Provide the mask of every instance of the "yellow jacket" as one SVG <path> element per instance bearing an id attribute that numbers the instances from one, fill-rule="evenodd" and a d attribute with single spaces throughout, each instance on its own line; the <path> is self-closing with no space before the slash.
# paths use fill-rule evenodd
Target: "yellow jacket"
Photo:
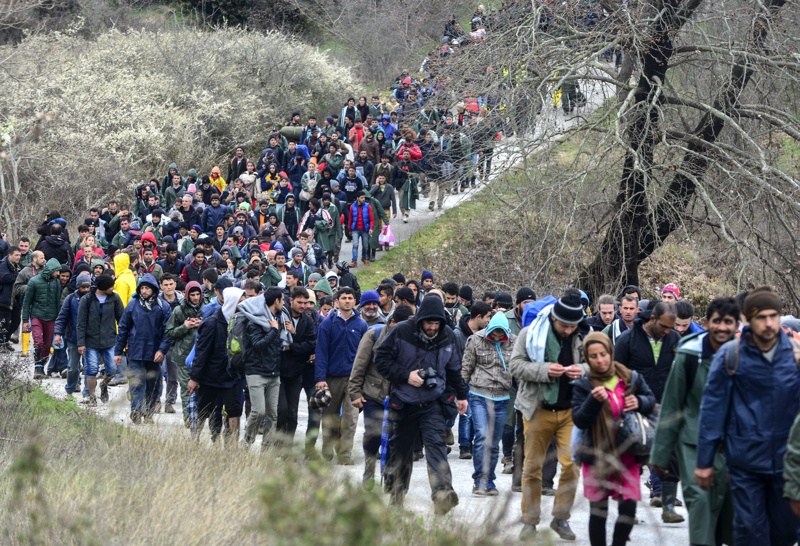
<path id="1" fill-rule="evenodd" d="M 130 269 L 130 258 L 127 253 L 122 252 L 114 257 L 114 267 L 116 276 L 116 280 L 114 286 L 114 290 L 119 296 L 124 306 L 126 306 L 135 292 L 137 287 L 136 277 Z"/>

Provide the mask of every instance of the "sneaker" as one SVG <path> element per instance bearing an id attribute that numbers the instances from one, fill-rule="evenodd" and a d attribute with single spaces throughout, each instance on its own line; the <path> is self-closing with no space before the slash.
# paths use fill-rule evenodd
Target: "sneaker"
<path id="1" fill-rule="evenodd" d="M 471 450 L 469 447 L 460 447 L 459 459 L 472 459 L 472 455 Z"/>
<path id="2" fill-rule="evenodd" d="M 109 386 L 116 386 L 125 385 L 128 383 L 127 378 L 120 378 L 116 377 L 109 382 Z"/>
<path id="3" fill-rule="evenodd" d="M 673 510 L 668 509 L 664 509 L 661 516 L 664 523 L 681 523 L 685 521 L 685 518 Z"/>
<path id="4" fill-rule="evenodd" d="M 80 404 L 85 405 L 89 405 L 91 400 L 90 397 L 86 396 L 83 396 L 81 402 L 80 400 Z"/>
<path id="5" fill-rule="evenodd" d="M 443 516 L 450 512 L 454 507 L 458 505 L 459 501 L 457 494 L 452 490 L 439 493 L 434 501 L 434 505 L 435 515 L 439 516 Z"/>
<path id="6" fill-rule="evenodd" d="M 434 202 L 429 202 L 428 210 L 433 211 L 435 206 Z"/>
<path id="7" fill-rule="evenodd" d="M 505 457 L 502 459 L 503 467 L 502 473 L 505 474 L 512 474 L 513 472 L 513 462 L 512 457 Z"/>
<path id="8" fill-rule="evenodd" d="M 519 535 L 519 541 L 531 541 L 535 539 L 538 533 L 535 525 L 524 524 L 522 529 Z"/>
<path id="9" fill-rule="evenodd" d="M 663 507 L 663 504 L 661 496 L 652 496 L 650 499 L 650 506 L 659 508 Z"/>
<path id="10" fill-rule="evenodd" d="M 486 484 L 486 495 L 489 496 L 498 496 L 499 492 L 495 484 L 492 480 L 489 480 Z"/>
<path id="11" fill-rule="evenodd" d="M 49 373 L 49 377 L 52 378 L 59 378 L 60 376 L 59 372 L 55 371 L 53 371 Z"/>
<path id="12" fill-rule="evenodd" d="M 350 268 L 356 268 L 358 264 L 357 263 L 356 261 L 351 261 L 349 265 Z"/>
<path id="13" fill-rule="evenodd" d="M 555 496 L 556 492 L 556 489 L 549 487 L 543 487 L 542 490 L 542 495 L 545 496 Z"/>
<path id="14" fill-rule="evenodd" d="M 566 520 L 554 518 L 549 527 L 559 535 L 561 539 L 570 541 L 574 541 L 576 538 L 576 536 L 570 527 Z"/>
<path id="15" fill-rule="evenodd" d="M 62 379 L 66 379 L 67 377 L 67 373 L 68 373 L 67 369 L 65 369 L 60 372 L 60 376 Z"/>
<path id="16" fill-rule="evenodd" d="M 479 479 L 474 481 L 472 491 L 473 495 L 482 496 L 488 496 L 487 483 Z"/>
<path id="17" fill-rule="evenodd" d="M 142 415 L 138 412 L 135 411 L 130 413 L 130 419 L 132 423 L 132 424 L 137 425 L 141 424 L 142 420 Z"/>
<path id="18" fill-rule="evenodd" d="M 407 213 L 403 215 L 403 223 L 408 223 L 408 217 L 409 217 Z"/>
<path id="19" fill-rule="evenodd" d="M 169 414 L 173 414 L 176 413 L 174 406 L 171 404 L 166 404 L 165 407 L 165 413 Z"/>

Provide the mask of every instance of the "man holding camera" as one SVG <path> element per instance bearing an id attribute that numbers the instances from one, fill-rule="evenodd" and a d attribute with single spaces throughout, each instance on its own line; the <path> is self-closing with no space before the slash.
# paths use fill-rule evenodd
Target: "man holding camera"
<path id="1" fill-rule="evenodd" d="M 429 476 L 436 515 L 444 515 L 458 504 L 458 497 L 452 486 L 452 476 L 446 456 L 445 435 L 445 423 L 448 417 L 455 417 L 455 413 L 465 414 L 467 407 L 467 387 L 461 376 L 461 358 L 453 332 L 446 325 L 447 318 L 442 300 L 437 297 L 428 297 L 423 300 L 414 319 L 400 324 L 393 328 L 376 352 L 375 364 L 379 372 L 391 382 L 389 419 L 391 427 L 386 481 L 392 504 L 401 506 L 409 486 L 416 435 L 420 433 L 424 444 Z"/>

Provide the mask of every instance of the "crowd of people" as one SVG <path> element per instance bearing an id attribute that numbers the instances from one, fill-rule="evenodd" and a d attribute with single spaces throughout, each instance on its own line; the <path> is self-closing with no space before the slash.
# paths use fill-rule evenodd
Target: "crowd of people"
<path id="1" fill-rule="evenodd" d="M 445 194 L 465 190 L 488 177 L 497 131 L 487 119 L 485 102 L 468 100 L 456 111 L 434 109 L 436 90 L 402 73 L 388 99 L 355 97 L 322 122 L 294 111 L 285 126 L 276 126 L 254 160 L 239 146 L 224 171 L 215 166 L 206 177 L 172 164 L 165 176 L 138 186 L 130 203 L 113 200 L 104 208 L 91 208 L 74 238 L 59 210 L 46 213 L 35 244 L 27 237 L 0 243 L 0 353 L 14 353 L 12 342 L 32 336 L 34 378 L 62 377 L 66 393 L 89 407 L 108 402 L 111 386 L 128 390 L 131 424 L 152 424 L 155 413 L 180 413 L 194 437 L 201 437 L 207 421 L 212 440 L 249 448 L 261 437 L 261 449 L 293 445 L 302 402 L 309 404 L 304 456 L 351 466 L 359 415 L 363 413 L 364 488 L 373 488 L 380 479 L 392 505 L 403 506 L 415 460 L 426 459 L 435 512 L 444 515 L 458 504 L 448 456 L 472 461 L 472 495 L 498 496 L 497 471 L 512 475 L 512 490 L 521 493 L 522 540 L 535 540 L 542 517 L 542 496 L 554 496 L 550 527 L 561 539 L 576 540 L 569 521 L 581 477 L 591 513 L 587 532 L 592 545 L 605 545 L 609 498 L 620 504 L 611 544 L 621 546 L 628 542 L 645 483 L 664 523 L 680 523 L 678 485 L 688 508 L 690 544 L 794 544 L 800 528 L 800 427 L 792 427 L 800 405 L 800 321 L 786 315 L 779 295 L 766 287 L 709 302 L 702 321 L 676 283 L 667 284 L 649 301 L 635 285 L 593 301 L 577 288 L 539 298 L 530 287 L 475 296 L 471 286 L 439 281 L 426 269 L 417 280 L 398 273 L 363 291 L 352 269 L 369 262 L 388 245 L 385 228 L 399 213 L 405 221 L 419 194 L 429 195 L 429 209 L 440 208 Z M 446 52 L 467 42 L 453 19 L 446 25 Z M 478 10 L 468 42 L 479 42 L 488 23 Z M 339 258 L 342 240 L 353 240 L 351 260 Z M 621 437 L 632 425 L 642 438 Z"/>

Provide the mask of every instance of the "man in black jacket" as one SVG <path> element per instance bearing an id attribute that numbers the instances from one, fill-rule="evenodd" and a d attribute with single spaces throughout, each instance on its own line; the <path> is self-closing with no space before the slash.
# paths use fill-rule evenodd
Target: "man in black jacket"
<path id="1" fill-rule="evenodd" d="M 13 287 L 21 268 L 20 263 L 21 253 L 19 247 L 11 246 L 6 257 L 0 261 L 0 352 L 14 352 L 10 342 L 10 337 L 19 327 L 21 320 L 22 300 L 14 297 Z"/>
<path id="2" fill-rule="evenodd" d="M 238 312 L 243 314 L 248 320 L 246 328 L 247 343 L 244 349 L 244 367 L 252 408 L 245 426 L 245 445 L 250 446 L 255 440 L 263 420 L 264 430 L 262 441 L 262 449 L 268 447 L 271 442 L 270 434 L 277 421 L 280 380 L 281 358 L 284 347 L 288 347 L 293 341 L 283 321 L 283 290 L 276 287 L 269 287 L 264 293 L 263 297 L 255 297 L 246 300 L 239 305 Z"/>
<path id="3" fill-rule="evenodd" d="M 72 266 L 73 258 L 73 253 L 68 240 L 63 235 L 63 228 L 61 224 L 55 223 L 50 226 L 50 235 L 45 236 L 36 249 L 43 252 L 46 260 L 54 258 L 62 265 Z"/>
<path id="4" fill-rule="evenodd" d="M 642 312 L 634 321 L 633 327 L 625 331 L 617 338 L 614 349 L 615 360 L 642 375 L 656 397 L 657 402 L 661 402 L 667 378 L 671 370 L 680 336 L 674 328 L 678 313 L 673 303 L 653 302 L 646 311 Z M 675 511 L 678 477 L 677 459 L 674 455 L 668 473 L 662 476 L 655 472 L 650 472 L 651 494 L 651 506 L 663 506 L 662 520 L 667 523 L 680 523 L 685 519 Z"/>
<path id="5" fill-rule="evenodd" d="M 277 430 L 285 436 L 284 440 L 288 445 L 292 445 L 298 422 L 298 410 L 303 381 L 303 373 L 315 351 L 317 337 L 313 320 L 305 311 L 308 305 L 309 295 L 305 288 L 298 286 L 291 290 L 289 307 L 284 308 L 284 317 L 290 318 L 284 322 L 285 329 L 292 335 L 292 341 L 281 354 L 279 398 L 277 412 Z"/>
<path id="6" fill-rule="evenodd" d="M 242 405 L 237 388 L 240 378 L 238 371 L 229 368 L 226 347 L 229 320 L 234 314 L 238 303 L 244 292 L 238 288 L 230 287 L 224 289 L 222 305 L 203 321 L 198 330 L 195 351 L 195 356 L 190 369 L 190 379 L 188 385 L 189 395 L 198 390 L 198 421 L 195 434 L 199 436 L 205 419 L 209 418 L 218 422 L 210 422 L 209 427 L 212 432 L 212 441 L 216 441 L 218 431 L 222 429 L 221 417 L 214 412 L 218 397 L 222 400 L 228 419 L 228 427 L 225 440 L 226 446 L 237 447 L 239 432 L 239 422 L 242 411 Z"/>
<path id="7" fill-rule="evenodd" d="M 424 298 L 414 319 L 396 326 L 387 336 L 376 352 L 375 364 L 379 372 L 391 382 L 390 395 L 390 420 L 389 459 L 387 470 L 387 485 L 393 504 L 401 506 L 410 482 L 414 444 L 418 434 L 422 436 L 436 515 L 444 515 L 458 504 L 458 497 L 452 487 L 452 477 L 446 455 L 445 436 L 445 413 L 466 413 L 468 389 L 461 376 L 461 356 L 452 330 L 446 327 L 447 319 L 442 301 L 438 298 Z"/>

